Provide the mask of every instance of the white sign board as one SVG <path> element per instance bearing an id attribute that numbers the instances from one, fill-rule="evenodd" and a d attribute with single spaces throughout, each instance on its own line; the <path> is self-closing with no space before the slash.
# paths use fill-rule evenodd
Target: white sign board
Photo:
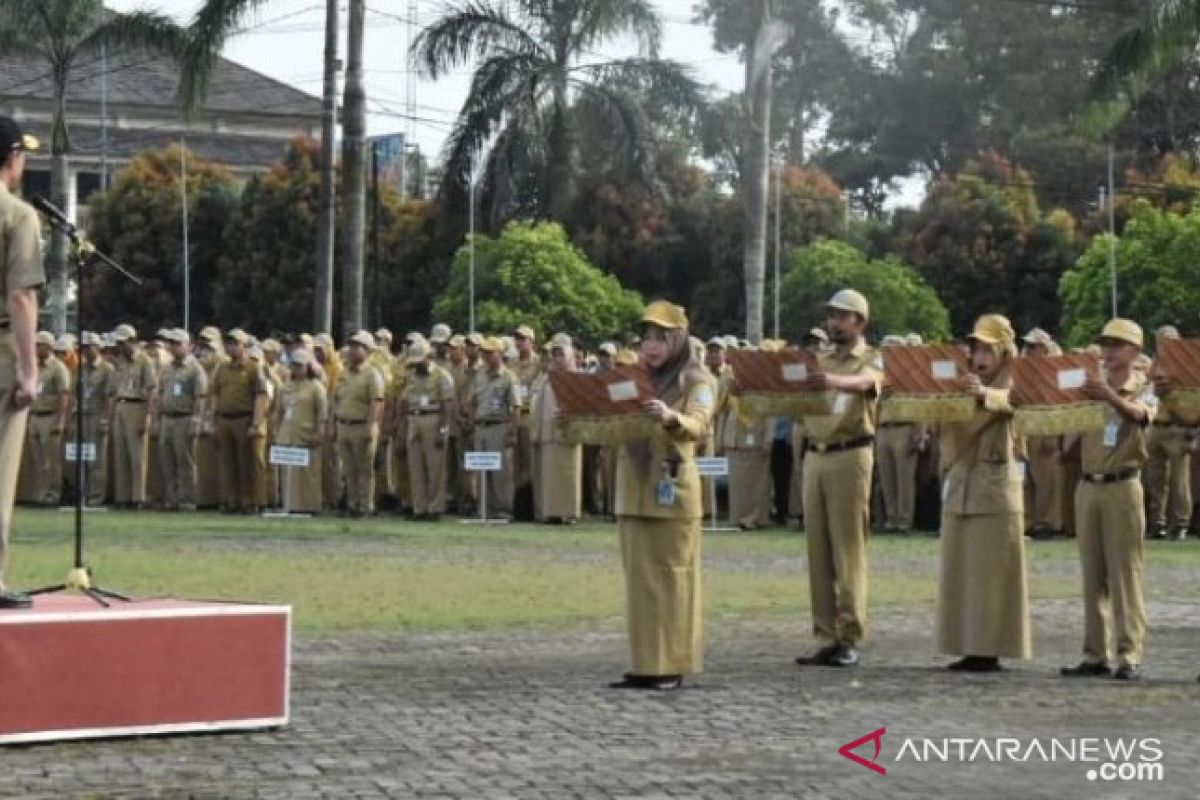
<path id="1" fill-rule="evenodd" d="M 93 463 L 97 461 L 96 447 L 94 443 L 82 443 L 82 460 L 86 463 Z M 69 462 L 75 462 L 79 460 L 77 456 L 76 443 L 71 442 L 65 444 L 65 460 Z"/>
<path id="2" fill-rule="evenodd" d="M 625 381 L 608 385 L 608 393 L 611 401 L 615 403 L 637 399 L 638 395 L 637 385 L 632 381 Z"/>
<path id="3" fill-rule="evenodd" d="M 957 367 L 954 361 L 946 360 L 940 360 L 938 361 L 933 361 L 931 365 L 932 377 L 937 380 L 954 380 L 958 378 Z"/>
<path id="4" fill-rule="evenodd" d="M 1070 369 L 1068 370 L 1062 370 L 1057 373 L 1057 377 L 1058 389 L 1063 390 L 1080 389 L 1086 384 L 1086 373 L 1084 369 Z"/>
<path id="5" fill-rule="evenodd" d="M 710 457 L 706 458 L 696 458 L 697 471 L 700 476 L 707 477 L 721 477 L 729 474 L 729 459 L 724 457 Z"/>
<path id="6" fill-rule="evenodd" d="M 464 457 L 464 467 L 467 472 L 497 472 L 502 470 L 502 452 L 465 452 Z"/>
<path id="7" fill-rule="evenodd" d="M 807 380 L 808 376 L 806 365 L 801 363 L 794 363 L 792 364 L 786 364 L 782 366 L 782 376 L 785 381 L 790 382 L 803 382 Z"/>
<path id="8" fill-rule="evenodd" d="M 310 466 L 311 451 L 306 448 L 298 447 L 272 446 L 269 451 L 269 463 L 274 466 L 295 467 L 304 468 Z"/>

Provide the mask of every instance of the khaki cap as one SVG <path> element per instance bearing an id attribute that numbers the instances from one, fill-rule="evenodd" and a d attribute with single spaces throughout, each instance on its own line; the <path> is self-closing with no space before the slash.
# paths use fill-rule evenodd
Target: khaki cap
<path id="1" fill-rule="evenodd" d="M 485 337 L 478 333 L 470 333 L 465 338 L 466 344 L 482 347 L 485 340 Z"/>
<path id="2" fill-rule="evenodd" d="M 450 347 L 455 348 L 461 348 L 465 346 L 466 342 L 466 338 L 460 334 L 456 334 L 450 338 L 449 343 Z M 424 341 L 423 336 L 420 341 Z"/>
<path id="3" fill-rule="evenodd" d="M 1173 325 L 1161 325 L 1155 332 L 1156 337 L 1160 338 L 1175 339 L 1181 338 L 1177 327 Z"/>
<path id="4" fill-rule="evenodd" d="M 405 353 L 405 360 L 407 365 L 417 365 L 425 362 L 432 356 L 432 349 L 429 343 L 422 339 L 411 343 Z"/>
<path id="5" fill-rule="evenodd" d="M 881 341 L 880 346 L 884 347 L 905 346 L 907 343 L 905 337 L 898 335 L 885 335 Z"/>
<path id="6" fill-rule="evenodd" d="M 617 353 L 617 348 L 615 344 L 611 342 L 603 342 L 598 349 L 598 353 L 603 353 L 614 357 Z"/>
<path id="7" fill-rule="evenodd" d="M 479 346 L 485 352 L 491 352 L 502 353 L 504 350 L 504 344 L 501 339 L 494 337 L 483 337 Z"/>
<path id="8" fill-rule="evenodd" d="M 813 327 L 807 334 L 805 338 L 808 339 L 815 339 L 823 344 L 827 344 L 829 340 L 827 332 L 823 329 L 819 327 Z"/>
<path id="9" fill-rule="evenodd" d="M 549 342 L 549 348 L 553 349 L 557 348 L 564 349 L 573 347 L 573 343 L 571 338 L 568 334 L 560 332 L 554 335 Z"/>
<path id="10" fill-rule="evenodd" d="M 1023 337 L 1023 341 L 1028 344 L 1037 345 L 1048 347 L 1053 343 L 1053 338 L 1047 332 L 1040 328 L 1034 327 Z"/>
<path id="11" fill-rule="evenodd" d="M 642 323 L 650 323 L 664 329 L 671 330 L 683 329 L 688 327 L 688 319 L 683 308 L 667 301 L 656 301 L 645 307 L 641 319 Z"/>
<path id="12" fill-rule="evenodd" d="M 536 334 L 530 326 L 526 325 L 520 325 L 515 329 L 514 336 L 520 338 L 525 338 L 531 340 L 531 341 L 536 340 Z"/>
<path id="13" fill-rule="evenodd" d="M 53 334 L 47 331 L 42 331 L 37 333 L 35 341 L 39 345 L 46 345 L 53 348 L 56 344 L 56 340 Z"/>
<path id="14" fill-rule="evenodd" d="M 121 343 L 129 340 L 136 339 L 137 335 L 136 331 L 130 324 L 122 324 L 117 326 L 112 333 L 113 341 L 117 343 Z"/>
<path id="15" fill-rule="evenodd" d="M 313 354 L 309 349 L 301 347 L 292 351 L 290 358 L 292 364 L 301 365 L 310 365 L 313 361 Z"/>
<path id="16" fill-rule="evenodd" d="M 1007 346 L 1015 344 L 1016 334 L 1010 322 L 1005 316 L 997 314 L 985 314 L 976 321 L 973 332 L 966 338 L 990 345 L 1002 345 Z"/>
<path id="17" fill-rule="evenodd" d="M 261 346 L 264 352 L 273 352 L 278 353 L 282 351 L 282 346 L 280 342 L 273 338 L 268 338 L 262 341 Z"/>
<path id="18" fill-rule="evenodd" d="M 857 314 L 865 320 L 869 318 L 869 304 L 864 294 L 852 289 L 843 289 L 834 294 L 832 298 L 826 304 L 826 308 L 841 310 Z"/>
<path id="19" fill-rule="evenodd" d="M 58 337 L 53 348 L 57 352 L 68 352 L 74 348 L 76 342 L 75 337 L 70 334 L 63 334 L 62 336 Z"/>
<path id="20" fill-rule="evenodd" d="M 727 335 L 723 338 L 727 349 L 739 349 L 740 345 L 738 338 L 734 335 Z"/>
<path id="21" fill-rule="evenodd" d="M 314 337 L 313 342 L 314 347 L 319 347 L 331 351 L 335 349 L 333 340 L 331 335 L 327 333 L 319 333 Z"/>
<path id="22" fill-rule="evenodd" d="M 6 158 L 9 151 L 36 151 L 40 149 L 40 142 L 35 136 L 25 133 L 19 123 L 10 117 L 4 116 L 0 118 L 0 150 L 4 150 L 3 154 Z"/>
<path id="23" fill-rule="evenodd" d="M 615 364 L 623 366 L 633 366 L 639 364 L 639 356 L 635 351 L 628 349 L 622 349 L 615 355 Z"/>
<path id="24" fill-rule="evenodd" d="M 438 323 L 432 327 L 429 339 L 432 343 L 438 344 L 447 343 L 452 334 L 451 328 L 447 325 L 443 323 Z"/>
<path id="25" fill-rule="evenodd" d="M 103 341 L 100 336 L 93 332 L 87 331 L 82 334 L 82 346 L 94 346 L 99 347 L 103 346 Z"/>
<path id="26" fill-rule="evenodd" d="M 1144 334 L 1142 328 L 1131 320 L 1117 318 L 1109 321 L 1104 327 L 1099 337 L 1100 340 L 1110 339 L 1127 343 L 1140 348 L 1144 345 Z"/>
<path id="27" fill-rule="evenodd" d="M 917 333 L 910 333 L 905 336 L 905 343 L 910 346 L 919 346 L 923 344 L 923 337 Z"/>
<path id="28" fill-rule="evenodd" d="M 720 336 L 711 337 L 706 344 L 707 347 L 715 347 L 723 350 L 727 349 L 727 344 L 724 338 Z"/>
<path id="29" fill-rule="evenodd" d="M 374 349 L 376 345 L 374 336 L 368 331 L 364 330 L 360 330 L 351 336 L 348 340 L 348 344 L 357 344 L 369 349 Z"/>
<path id="30" fill-rule="evenodd" d="M 391 342 L 393 341 L 393 334 L 387 327 L 381 327 L 374 333 L 376 340 Z"/>
<path id="31" fill-rule="evenodd" d="M 186 344 L 190 342 L 190 336 L 184 329 L 172 329 L 166 331 L 163 338 L 167 341 L 173 342 L 181 344 Z"/>
<path id="32" fill-rule="evenodd" d="M 222 338 L 226 341 L 233 341 L 242 345 L 248 345 L 251 341 L 249 335 L 240 328 L 234 328 L 224 334 Z"/>

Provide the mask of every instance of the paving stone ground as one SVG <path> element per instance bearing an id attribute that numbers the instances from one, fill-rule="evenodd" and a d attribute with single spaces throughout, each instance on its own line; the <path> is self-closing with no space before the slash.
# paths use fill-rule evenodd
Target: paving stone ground
<path id="1" fill-rule="evenodd" d="M 281 730 L 257 733 L 42 745 L 0 750 L 0 797 L 27 798 L 542 798 L 754 798 L 972 798 L 1125 798 L 1177 800 L 1200 798 L 1200 602 L 1193 591 L 1173 602 L 1169 591 L 1153 604 L 1148 677 L 1137 686 L 1108 681 L 1067 682 L 1055 676 L 1058 666 L 1078 661 L 1080 609 L 1074 600 L 1035 603 L 1036 658 L 995 676 L 955 676 L 941 668 L 947 660 L 932 653 L 932 608 L 919 607 L 872 609 L 873 636 L 858 670 L 800 669 L 791 660 L 806 647 L 806 619 L 709 619 L 708 670 L 692 690 L 653 695 L 605 689 L 624 669 L 625 641 L 620 627 L 401 636 L 362 636 L 301 640 L 296 649 L 292 724 Z M 1164 753 L 1162 781 L 1088 781 L 1087 770 L 1100 764 L 895 761 L 906 740 L 961 738 L 1032 740 L 1155 737 Z M 838 746 L 886 726 L 880 762 L 889 773 L 884 777 L 837 755 Z M 1194 586 L 1199 571 L 1150 564 L 1149 581 Z"/>

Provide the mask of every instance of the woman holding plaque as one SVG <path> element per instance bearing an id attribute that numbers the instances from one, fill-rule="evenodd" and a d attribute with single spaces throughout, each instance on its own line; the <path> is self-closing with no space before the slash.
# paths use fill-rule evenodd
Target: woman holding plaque
<path id="1" fill-rule="evenodd" d="M 654 388 L 654 397 L 643 404 L 643 412 L 658 424 L 649 436 L 624 443 L 618 451 L 616 474 L 616 509 L 627 592 L 627 615 L 633 667 L 613 688 L 652 690 L 681 689 L 684 676 L 698 674 L 702 668 L 702 625 L 700 555 L 702 506 L 701 484 L 695 464 L 695 445 L 708 439 L 714 404 L 713 384 L 689 346 L 688 321 L 683 308 L 662 301 L 649 304 L 642 315 L 641 356 Z"/>
<path id="2" fill-rule="evenodd" d="M 968 421 L 942 424 L 940 433 L 946 468 L 944 474 L 938 614 L 938 639 L 940 652 L 964 657 L 948 666 L 953 671 L 990 672 L 1001 670 L 999 658 L 1030 658 L 1032 654 L 1024 545 L 1022 476 L 1014 452 L 1013 410 L 1010 401 L 1012 359 L 1016 356 L 1015 332 L 1006 317 L 987 314 L 978 320 L 970 337 L 970 374 L 962 379 L 962 389 L 977 399 L 976 415 Z"/>

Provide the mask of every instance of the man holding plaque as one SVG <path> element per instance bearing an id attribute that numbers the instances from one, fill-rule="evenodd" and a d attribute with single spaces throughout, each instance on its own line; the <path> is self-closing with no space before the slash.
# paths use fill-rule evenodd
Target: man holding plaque
<path id="1" fill-rule="evenodd" d="M 1191 478 L 1190 474 L 1192 439 L 1191 431 L 1166 408 L 1160 405 L 1148 441 L 1149 459 L 1145 469 L 1144 485 L 1149 497 L 1150 525 L 1147 538 L 1158 539 L 1170 538 L 1182 541 L 1186 539 L 1192 511 Z M 1170 381 L 1162 369 L 1155 369 L 1152 373 L 1158 399 L 1165 398 L 1171 389 Z M 1179 338 L 1179 332 L 1173 325 L 1159 327 L 1155 334 L 1157 351 L 1161 352 L 1163 340 Z"/>
<path id="2" fill-rule="evenodd" d="M 1084 660 L 1076 666 L 1061 669 L 1063 677 L 1114 677 L 1120 680 L 1140 679 L 1146 622 L 1143 592 L 1143 538 L 1146 522 L 1140 473 L 1147 460 L 1147 430 L 1153 421 L 1157 404 L 1144 376 L 1131 369 L 1143 346 L 1142 328 L 1129 320 L 1114 319 L 1104 327 L 1100 339 L 1106 379 L 1090 374 L 1084 389 L 1089 399 L 1106 403 L 1104 428 L 1080 434 L 1083 479 L 1075 492 L 1077 535 L 1082 568 L 1085 619 Z M 1109 665 L 1109 621 L 1111 617 L 1119 666 L 1114 674 Z"/>
<path id="3" fill-rule="evenodd" d="M 833 349 L 819 358 L 819 371 L 808 375 L 805 390 L 826 392 L 829 397 L 829 413 L 805 418 L 808 445 L 803 488 L 810 587 L 814 632 L 820 647 L 813 655 L 797 658 L 798 665 L 849 667 L 859 664 L 858 644 L 865 635 L 868 576 L 866 560 L 877 404 L 883 377 L 876 366 L 876 351 L 867 345 L 863 337 L 869 321 L 869 303 L 861 293 L 847 288 L 835 294 L 827 304 L 827 325 Z"/>

